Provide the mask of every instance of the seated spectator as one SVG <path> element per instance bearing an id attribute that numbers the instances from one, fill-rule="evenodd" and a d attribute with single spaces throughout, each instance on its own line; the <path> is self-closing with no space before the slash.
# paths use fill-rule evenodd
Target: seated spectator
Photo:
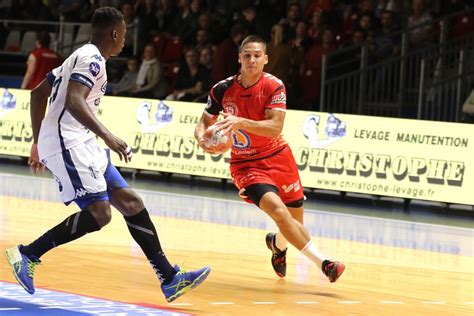
<path id="1" fill-rule="evenodd" d="M 173 23 L 177 16 L 179 11 L 177 6 L 176 1 L 170 0 L 162 0 L 158 2 L 158 7 L 156 11 L 156 14 L 158 22 L 158 30 L 163 32 L 170 33 L 172 29 L 174 23 Z"/>
<path id="2" fill-rule="evenodd" d="M 207 34 L 207 38 L 210 43 L 214 43 L 216 39 L 216 32 L 214 31 L 216 26 L 211 19 L 211 15 L 209 13 L 203 12 L 199 15 L 197 22 L 197 28 L 200 30 L 205 30 Z"/>
<path id="3" fill-rule="evenodd" d="M 301 7 L 299 3 L 295 2 L 294 2 L 289 5 L 289 7 L 287 13 L 287 17 L 280 20 L 279 23 L 280 24 L 286 28 L 288 32 L 288 38 L 291 39 L 295 37 L 296 29 L 298 23 L 301 19 Z"/>
<path id="4" fill-rule="evenodd" d="M 167 86 L 162 66 L 157 59 L 153 45 L 149 44 L 145 46 L 142 63 L 138 72 L 135 87 L 130 93 L 130 96 L 148 98 L 155 98 L 153 97 L 161 98 L 166 94 Z"/>
<path id="5" fill-rule="evenodd" d="M 241 22 L 247 30 L 249 34 L 257 35 L 265 39 L 268 39 L 268 30 L 271 24 L 268 26 L 267 19 L 264 14 L 259 16 L 257 10 L 254 6 L 248 6 L 242 10 L 242 18 L 243 18 Z"/>
<path id="6" fill-rule="evenodd" d="M 135 8 L 134 6 L 135 15 L 139 21 L 138 37 L 139 47 L 143 47 L 148 40 L 149 34 L 158 30 L 159 24 L 158 19 L 156 14 L 156 10 L 155 1 L 151 0 L 141 0 L 135 2 Z"/>
<path id="7" fill-rule="evenodd" d="M 265 66 L 264 71 L 270 73 L 280 79 L 286 84 L 289 82 L 289 76 L 291 61 L 291 47 L 288 43 L 283 32 L 283 27 L 278 24 L 272 27 L 271 34 L 271 40 L 267 46 L 267 52 L 269 61 Z"/>
<path id="8" fill-rule="evenodd" d="M 29 55 L 27 63 L 27 69 L 20 88 L 30 90 L 36 87 L 45 77 L 47 73 L 60 65 L 62 60 L 58 54 L 49 48 L 51 39 L 49 33 L 45 31 L 41 31 L 36 34 L 35 49 Z"/>
<path id="9" fill-rule="evenodd" d="M 375 35 L 375 45 L 376 47 L 375 52 L 375 56 L 377 60 L 382 60 L 391 57 L 398 56 L 400 52 L 401 48 L 401 38 L 400 34 L 392 35 L 398 30 L 397 26 L 393 22 L 393 12 L 386 10 L 381 13 L 381 21 L 382 27 Z"/>
<path id="10" fill-rule="evenodd" d="M 240 24 L 235 24 L 231 29 L 230 34 L 230 38 L 226 39 L 216 47 L 213 58 L 214 64 L 212 74 L 213 84 L 220 81 L 239 72 L 240 66 L 238 62 L 238 52 L 239 46 L 241 42 L 246 34 L 245 28 Z"/>
<path id="11" fill-rule="evenodd" d="M 187 45 L 191 44 L 193 40 L 193 36 L 197 30 L 197 26 L 194 22 L 193 13 L 191 10 L 190 0 L 181 0 L 177 2 L 178 4 L 179 11 L 174 21 L 174 24 L 172 30 L 170 30 L 171 34 L 178 37 Z"/>
<path id="12" fill-rule="evenodd" d="M 316 11 L 323 12 L 327 12 L 331 11 L 332 7 L 332 5 L 331 0 L 309 0 L 306 7 L 304 15 L 306 19 L 308 19 L 312 17 L 314 12 Z"/>
<path id="13" fill-rule="evenodd" d="M 313 45 L 308 51 L 304 59 L 300 72 L 300 78 L 301 82 L 300 84 L 302 91 L 301 104 L 306 105 L 312 105 L 319 104 L 321 80 L 322 60 L 323 55 L 327 55 L 335 51 L 334 36 L 332 29 L 327 29 L 323 32 L 323 36 L 321 44 Z"/>
<path id="14" fill-rule="evenodd" d="M 381 19 L 384 12 L 385 11 L 389 11 L 398 16 L 402 8 L 402 3 L 401 5 L 402 0 L 378 0 L 375 6 L 375 14 L 377 18 Z M 396 19 L 396 16 L 392 17 Z"/>
<path id="15" fill-rule="evenodd" d="M 213 53 L 212 47 L 208 45 L 203 47 L 202 48 L 200 52 L 199 63 L 204 66 L 208 69 L 209 73 L 212 73 L 213 61 L 212 59 Z"/>
<path id="16" fill-rule="evenodd" d="M 57 3 L 59 4 L 58 9 L 59 14 L 65 18 L 63 19 L 67 22 L 76 22 L 80 21 L 81 13 L 81 12 L 86 6 L 86 1 L 84 0 L 61 0 Z"/>
<path id="17" fill-rule="evenodd" d="M 315 10 L 310 21 L 310 25 L 308 29 L 308 35 L 312 42 L 312 44 L 320 44 L 324 26 L 323 16 L 323 12 L 319 10 Z"/>
<path id="18" fill-rule="evenodd" d="M 125 37 L 125 41 L 123 49 L 121 53 L 122 56 L 133 56 L 134 36 L 134 28 L 139 26 L 134 24 L 135 20 L 134 9 L 131 4 L 126 2 L 122 5 L 121 9 L 127 28 L 126 36 Z"/>
<path id="19" fill-rule="evenodd" d="M 201 49 L 209 44 L 208 35 L 208 34 L 207 30 L 203 29 L 199 29 L 196 33 L 196 36 L 194 44 L 195 49 L 199 52 L 201 51 Z"/>
<path id="20" fill-rule="evenodd" d="M 176 77 L 175 90 L 165 98 L 168 100 L 193 101 L 200 99 L 203 94 L 207 94 L 211 86 L 211 77 L 207 68 L 199 64 L 197 52 L 194 49 L 190 48 L 185 51 L 185 62 L 180 67 Z"/>
<path id="21" fill-rule="evenodd" d="M 413 0 L 413 15 L 410 16 L 408 20 L 408 28 L 412 28 L 428 22 L 431 22 L 433 19 L 430 13 L 426 11 L 424 0 Z M 420 46 L 431 40 L 433 35 L 431 23 L 424 26 L 416 28 L 410 32 L 409 37 L 410 45 L 413 47 Z"/>
<path id="22" fill-rule="evenodd" d="M 139 61 L 137 57 L 130 57 L 127 61 L 127 71 L 118 83 L 114 85 L 112 91 L 113 95 L 118 96 L 129 96 L 131 91 L 134 89 L 136 84 L 139 65 Z"/>

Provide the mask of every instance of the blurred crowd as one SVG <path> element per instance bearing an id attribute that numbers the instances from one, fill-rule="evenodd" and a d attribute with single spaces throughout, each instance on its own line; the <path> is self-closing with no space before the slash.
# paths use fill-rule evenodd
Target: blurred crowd
<path id="1" fill-rule="evenodd" d="M 292 0 L 100 0 L 19 0 L 15 1 L 0 1 L 0 17 L 12 19 L 56 21 L 62 16 L 66 22 L 89 22 L 94 9 L 103 6 L 114 6 L 122 11 L 129 29 L 122 57 L 127 57 L 127 69 L 114 86 L 113 95 L 149 97 L 174 100 L 203 101 L 211 85 L 238 72 L 239 66 L 237 61 L 238 45 L 247 34 L 258 34 L 268 42 L 269 63 L 264 69 L 286 82 L 289 108 L 311 109 L 319 100 L 320 76 L 323 56 L 352 45 L 369 44 L 371 63 L 400 55 L 401 37 L 399 31 L 432 21 L 438 17 L 465 10 L 470 1 L 456 0 Z M 409 38 L 410 48 L 423 45 L 437 34 L 431 25 L 411 31 Z M 451 36 L 458 36 L 469 30 L 474 31 L 473 17 L 468 15 L 468 21 L 459 21 L 451 26 Z M 134 34 L 137 34 L 138 51 L 134 54 Z M 340 53 L 340 60 L 348 57 Z M 351 71 L 350 65 L 344 71 Z"/>

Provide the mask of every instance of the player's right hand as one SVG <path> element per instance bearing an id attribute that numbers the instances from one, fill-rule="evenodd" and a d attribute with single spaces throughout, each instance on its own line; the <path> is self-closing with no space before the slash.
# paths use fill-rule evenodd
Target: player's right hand
<path id="1" fill-rule="evenodd" d="M 208 147 L 207 142 L 207 141 L 204 136 L 204 134 L 197 139 L 198 140 L 198 144 L 206 153 L 213 154 L 217 154 L 216 149 L 215 147 Z"/>
<path id="2" fill-rule="evenodd" d="M 123 160 L 127 163 L 131 161 L 132 155 L 132 151 L 130 146 L 128 146 L 126 142 L 112 134 L 111 134 L 103 139 L 106 144 L 110 149 L 118 154 L 121 161 Z"/>
<path id="3" fill-rule="evenodd" d="M 36 143 L 33 143 L 30 150 L 30 156 L 28 160 L 28 164 L 36 175 L 38 172 L 44 173 L 45 169 L 45 165 L 43 164 L 39 161 L 39 157 L 37 145 Z"/>

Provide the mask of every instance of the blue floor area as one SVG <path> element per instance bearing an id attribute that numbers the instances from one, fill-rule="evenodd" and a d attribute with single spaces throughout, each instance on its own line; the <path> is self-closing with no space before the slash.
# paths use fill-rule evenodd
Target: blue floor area
<path id="1" fill-rule="evenodd" d="M 468 256 L 474 255 L 472 244 L 474 233 L 474 229 L 389 219 L 322 211 L 318 210 L 308 210 L 305 214 L 305 224 L 311 235 L 315 236 L 397 247 Z M 267 230 L 275 229 L 275 225 L 269 217 L 253 205 L 238 201 L 156 191 L 146 190 L 137 190 L 144 200 L 151 214 L 160 216 L 252 228 Z M 0 191 L 2 195 L 58 202 L 60 201 L 55 181 L 51 179 L 9 174 L 3 174 L 0 178 Z M 71 212 L 75 211 L 75 207 L 71 205 Z"/>
<path id="2" fill-rule="evenodd" d="M 112 301 L 54 291 L 41 289 L 36 289 L 34 296 L 28 294 L 18 285 L 0 282 L 0 315 L 10 316 L 43 315 L 73 316 L 96 315 L 116 315 L 125 316 L 148 315 L 157 315 L 168 316 L 173 315 L 177 316 L 182 315 L 189 315 L 173 311 L 163 310 Z"/>

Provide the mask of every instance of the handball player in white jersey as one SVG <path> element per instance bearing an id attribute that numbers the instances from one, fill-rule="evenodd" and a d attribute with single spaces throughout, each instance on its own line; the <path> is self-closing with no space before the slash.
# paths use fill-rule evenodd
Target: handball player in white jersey
<path id="1" fill-rule="evenodd" d="M 114 8 L 104 7 L 96 10 L 92 19 L 91 41 L 75 51 L 61 66 L 53 70 L 31 93 L 30 110 L 34 140 L 28 164 L 37 172 L 47 167 L 54 175 L 62 200 L 67 205 L 74 201 L 82 210 L 70 216 L 28 245 L 20 245 L 10 248 L 5 252 L 14 274 L 20 285 L 30 294 L 34 293 L 33 273 L 42 255 L 53 248 L 79 238 L 88 233 L 97 231 L 111 221 L 111 205 L 122 213 L 132 236 L 144 252 L 161 284 L 161 288 L 167 301 L 171 302 L 203 281 L 211 270 L 207 267 L 189 272 L 182 271 L 177 265 L 173 267 L 167 259 L 161 247 L 156 230 L 140 197 L 131 189 L 110 160 L 110 150 L 105 150 L 97 143 L 96 135 L 102 139 L 108 147 L 127 163 L 132 157 L 131 149 L 125 141 L 117 137 L 98 121 L 95 115 L 107 86 L 106 60 L 120 53 L 124 45 L 126 29 L 122 14 Z M 47 106 L 49 112 L 45 115 Z"/>

